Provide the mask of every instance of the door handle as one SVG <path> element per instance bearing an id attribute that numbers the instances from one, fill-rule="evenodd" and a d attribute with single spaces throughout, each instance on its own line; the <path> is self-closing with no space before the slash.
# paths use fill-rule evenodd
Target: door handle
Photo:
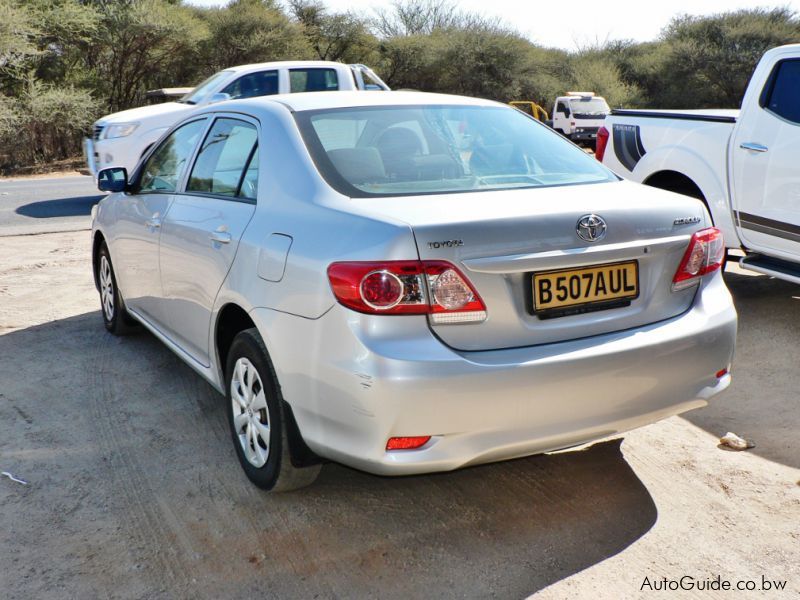
<path id="1" fill-rule="evenodd" d="M 739 148 L 751 151 L 762 153 L 768 151 L 768 147 L 761 144 L 750 142 L 741 143 Z"/>
<path id="2" fill-rule="evenodd" d="M 155 217 L 148 219 L 146 222 L 147 227 L 154 229 L 158 229 L 161 225 L 161 221 L 160 217 L 155 216 Z"/>
<path id="3" fill-rule="evenodd" d="M 231 234 L 224 231 L 215 231 L 210 234 L 210 239 L 214 242 L 225 244 L 231 243 Z"/>

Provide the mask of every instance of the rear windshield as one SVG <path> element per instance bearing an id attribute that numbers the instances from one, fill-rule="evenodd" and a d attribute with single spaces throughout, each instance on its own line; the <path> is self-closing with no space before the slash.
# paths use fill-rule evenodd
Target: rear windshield
<path id="1" fill-rule="evenodd" d="M 297 112 L 295 117 L 311 156 L 327 182 L 339 192 L 352 197 L 386 196 L 481 191 L 616 181 L 616 177 L 593 158 L 549 129 L 517 110 L 507 107 L 426 105 L 344 108 Z"/>

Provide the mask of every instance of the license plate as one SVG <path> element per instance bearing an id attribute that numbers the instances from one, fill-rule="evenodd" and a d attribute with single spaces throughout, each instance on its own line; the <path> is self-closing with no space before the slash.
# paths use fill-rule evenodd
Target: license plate
<path id="1" fill-rule="evenodd" d="M 532 279 L 534 311 L 541 312 L 557 309 L 562 310 L 582 306 L 598 305 L 607 302 L 628 300 L 638 297 L 638 261 L 619 262 L 574 269 L 568 269 L 534 273 Z"/>

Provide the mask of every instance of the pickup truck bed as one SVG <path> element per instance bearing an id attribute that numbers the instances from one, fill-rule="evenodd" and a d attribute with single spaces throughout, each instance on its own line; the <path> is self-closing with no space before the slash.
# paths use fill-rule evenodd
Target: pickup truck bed
<path id="1" fill-rule="evenodd" d="M 606 127 L 611 137 L 602 162 L 622 177 L 704 200 L 715 225 L 722 230 L 728 247 L 739 247 L 729 205 L 726 177 L 727 146 L 739 114 L 738 110 L 711 109 L 703 110 L 640 110 L 627 109 L 613 111 L 606 121 Z"/>

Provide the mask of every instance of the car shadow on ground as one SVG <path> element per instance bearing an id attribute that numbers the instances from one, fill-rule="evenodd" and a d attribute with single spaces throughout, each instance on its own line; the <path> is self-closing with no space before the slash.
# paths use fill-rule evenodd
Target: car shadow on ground
<path id="1" fill-rule="evenodd" d="M 765 276 L 729 271 L 725 272 L 725 279 L 734 299 L 739 318 L 737 346 L 732 371 L 733 380 L 730 388 L 719 397 L 712 400 L 709 406 L 683 415 L 685 419 L 719 437 L 730 431 L 753 441 L 757 447 L 747 451 L 794 468 L 800 468 L 800 436 L 796 433 L 800 419 L 800 404 L 797 392 L 800 387 L 800 373 L 797 350 L 800 337 L 800 285 Z"/>
<path id="2" fill-rule="evenodd" d="M 88 216 L 91 212 L 92 207 L 105 196 L 101 195 L 95 196 L 84 196 L 33 202 L 19 207 L 15 211 L 15 213 L 24 216 L 34 218 L 45 218 L 79 216 Z"/>
<path id="3" fill-rule="evenodd" d="M 618 439 L 596 444 L 585 450 L 526 458 L 435 475 L 394 478 L 373 476 L 335 464 L 326 464 L 317 483 L 303 490 L 283 495 L 268 495 L 248 483 L 235 459 L 222 397 L 147 332 L 119 339 L 104 331 L 98 311 L 0 335 L 0 381 L 5 382 L 0 403 L 0 452 L 5 467 L 25 476 L 32 484 L 3 500 L 0 525 L 9 535 L 8 558 L 24 547 L 26 564 L 42 566 L 46 576 L 30 578 L 28 591 L 35 595 L 56 583 L 68 595 L 88 595 L 112 588 L 122 596 L 147 596 L 155 590 L 174 596 L 218 597 L 268 593 L 271 597 L 523 597 L 617 554 L 648 532 L 658 517 L 651 495 L 625 460 Z"/>

